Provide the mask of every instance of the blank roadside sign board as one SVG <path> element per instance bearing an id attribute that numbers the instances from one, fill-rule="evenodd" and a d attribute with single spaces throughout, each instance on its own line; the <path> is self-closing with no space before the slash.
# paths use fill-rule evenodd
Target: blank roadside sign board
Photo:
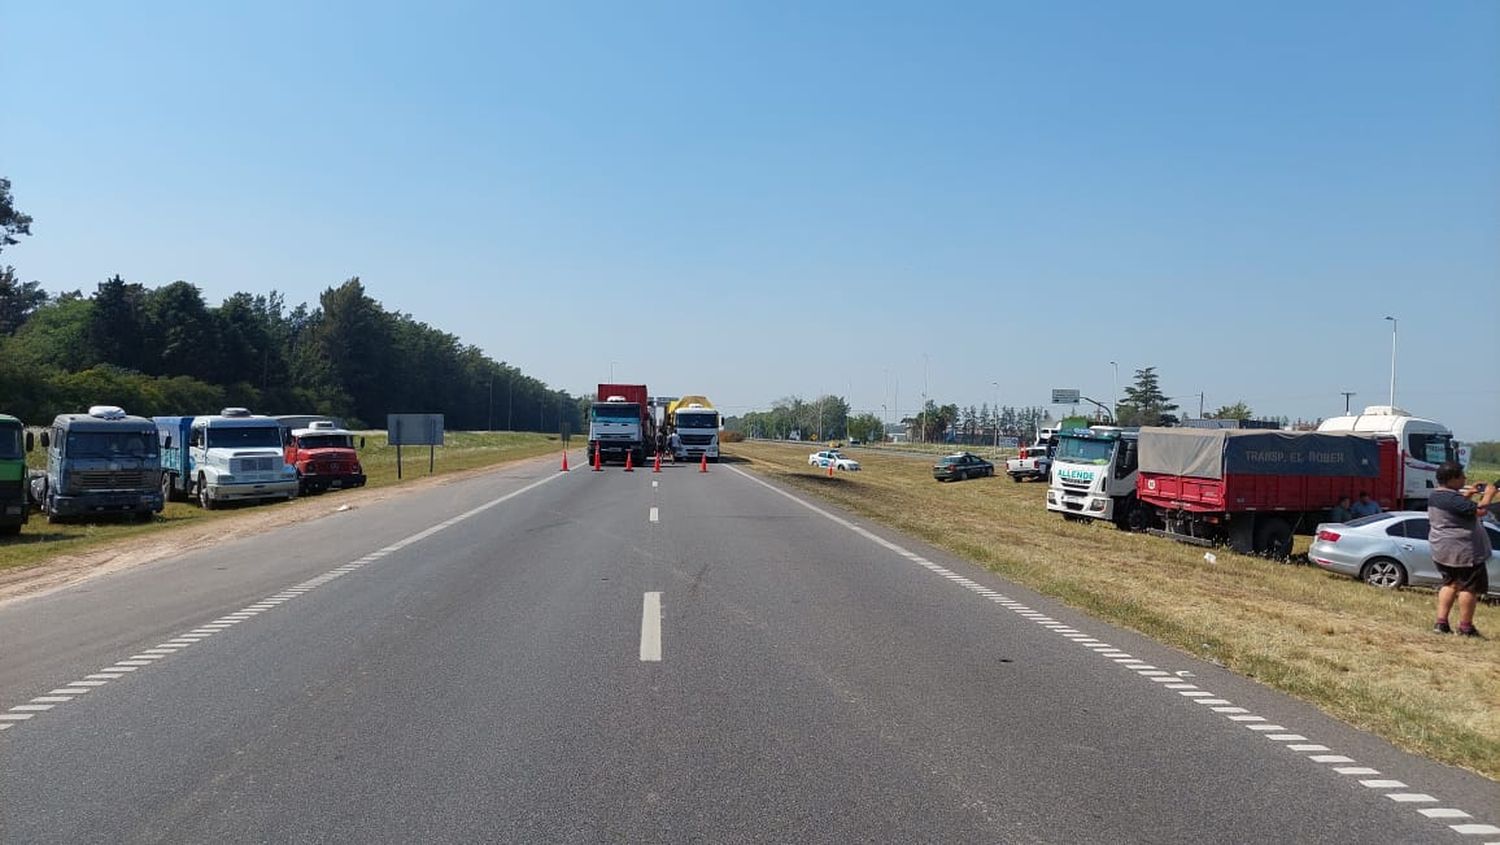
<path id="1" fill-rule="evenodd" d="M 444 445 L 444 414 L 389 414 L 387 422 L 388 441 L 390 445 L 402 446 L 437 445 Z"/>

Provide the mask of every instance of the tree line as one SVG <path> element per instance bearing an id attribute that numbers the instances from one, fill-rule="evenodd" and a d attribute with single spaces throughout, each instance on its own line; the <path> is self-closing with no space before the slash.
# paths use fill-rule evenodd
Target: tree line
<path id="1" fill-rule="evenodd" d="M 152 288 L 114 275 L 87 294 L 80 290 L 49 293 L 37 281 L 21 281 L 13 267 L 0 266 L 0 410 L 34 423 L 96 404 L 114 404 L 140 415 L 212 413 L 225 406 L 244 406 L 265 414 L 301 413 L 337 416 L 358 427 L 381 427 L 389 412 L 442 412 L 449 429 L 581 430 L 578 400 L 409 315 L 389 310 L 369 295 L 357 276 L 323 291 L 316 304 L 288 306 L 282 294 L 237 292 L 217 305 L 209 305 L 196 285 L 180 280 Z M 0 179 L 0 251 L 28 233 L 31 219 L 14 209 L 8 180 Z"/>

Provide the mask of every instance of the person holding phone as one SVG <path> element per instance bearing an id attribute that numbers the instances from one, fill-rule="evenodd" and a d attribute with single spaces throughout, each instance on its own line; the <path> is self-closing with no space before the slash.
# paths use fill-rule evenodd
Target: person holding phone
<path id="1" fill-rule="evenodd" d="M 1477 638 L 1481 635 L 1473 623 L 1475 607 L 1488 590 L 1487 563 L 1492 551 L 1488 535 L 1482 523 L 1500 488 L 1500 482 L 1468 486 L 1464 468 L 1451 460 L 1440 465 L 1436 472 L 1437 487 L 1429 498 L 1428 516 L 1430 525 L 1429 539 L 1433 560 L 1443 579 L 1438 595 L 1437 618 L 1433 628 L 1436 633 L 1452 633 L 1448 618 L 1456 599 L 1459 610 L 1458 634 Z"/>

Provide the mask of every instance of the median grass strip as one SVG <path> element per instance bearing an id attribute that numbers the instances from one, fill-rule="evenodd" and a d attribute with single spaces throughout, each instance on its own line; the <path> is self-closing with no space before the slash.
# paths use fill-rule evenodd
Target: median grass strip
<path id="1" fill-rule="evenodd" d="M 808 447 L 746 442 L 726 448 L 727 456 L 749 461 L 749 469 L 920 538 L 1109 622 L 1120 624 L 1296 696 L 1357 727 L 1371 731 L 1404 748 L 1500 780 L 1500 639 L 1480 641 L 1431 634 L 1435 594 L 1419 589 L 1386 592 L 1306 565 L 1280 564 L 1216 548 L 1212 564 L 1201 549 L 1142 534 L 1123 533 L 1108 525 L 1067 522 L 1044 509 L 1044 483 L 1016 484 L 1004 477 L 941 484 L 930 477 L 931 460 L 861 452 L 862 472 L 833 476 L 806 465 Z M 1481 606 L 1476 624 L 1500 636 L 1500 606 Z"/>
<path id="2" fill-rule="evenodd" d="M 37 566 L 57 556 L 85 551 L 125 539 L 205 520 L 230 519 L 267 508 L 283 507 L 285 502 L 232 504 L 213 511 L 204 511 L 194 504 L 173 501 L 150 522 L 142 523 L 110 519 L 49 524 L 44 516 L 34 512 L 19 536 L 0 539 L 0 571 Z M 560 452 L 563 448 L 559 436 L 522 432 L 447 432 L 445 445 L 436 448 L 434 474 L 440 475 Z M 358 454 L 367 476 L 367 488 L 379 488 L 429 478 L 427 447 L 403 447 L 403 479 L 396 479 L 396 448 L 387 443 L 384 431 L 364 432 L 366 445 Z M 45 466 L 45 452 L 39 449 L 27 456 L 34 468 Z M 318 494 L 317 498 L 337 507 L 339 491 Z"/>

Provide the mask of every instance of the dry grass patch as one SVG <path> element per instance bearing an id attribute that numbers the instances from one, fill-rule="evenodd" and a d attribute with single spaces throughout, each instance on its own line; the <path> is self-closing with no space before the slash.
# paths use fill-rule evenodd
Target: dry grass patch
<path id="1" fill-rule="evenodd" d="M 861 471 L 828 478 L 805 464 L 809 448 L 742 442 L 729 450 L 762 475 L 815 494 L 950 551 L 1105 620 L 1125 626 L 1308 701 L 1348 723 L 1373 732 L 1405 748 L 1500 780 L 1500 640 L 1475 641 L 1429 634 L 1435 598 L 1428 590 L 1380 591 L 1307 565 L 1285 565 L 1215 549 L 1216 563 L 1207 563 L 1203 550 L 1147 535 L 1122 533 L 1108 525 L 1067 522 L 1045 510 L 1043 483 L 1015 484 L 1004 477 L 940 484 L 930 477 L 930 460 L 860 451 Z M 1491 604 L 1480 609 L 1478 625 L 1500 634 L 1500 609 Z"/>

